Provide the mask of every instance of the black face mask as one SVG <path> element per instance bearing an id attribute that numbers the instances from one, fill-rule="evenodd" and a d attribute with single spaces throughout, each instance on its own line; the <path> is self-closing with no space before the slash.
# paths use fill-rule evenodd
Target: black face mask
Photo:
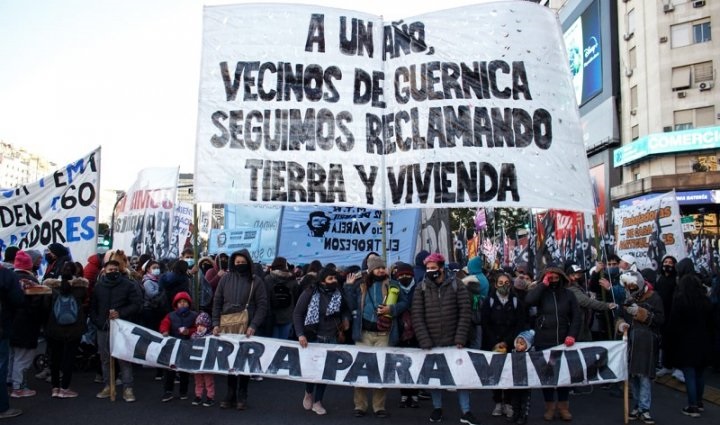
<path id="1" fill-rule="evenodd" d="M 431 271 L 426 271 L 426 276 L 432 281 L 434 281 L 439 278 L 441 273 L 440 270 L 435 270 Z"/>
<path id="2" fill-rule="evenodd" d="M 332 282 L 330 283 L 326 282 L 321 285 L 320 284 L 320 288 L 326 292 L 334 292 L 338 287 L 338 282 L 336 281 L 337 282 Z"/>
<path id="3" fill-rule="evenodd" d="M 45 260 L 49 263 L 52 263 L 55 259 L 55 257 L 50 253 L 44 255 Z"/>
<path id="4" fill-rule="evenodd" d="M 401 277 L 403 278 L 399 278 L 398 280 L 402 286 L 406 287 L 410 285 L 412 283 L 413 279 L 412 277 Z"/>
<path id="5" fill-rule="evenodd" d="M 212 265 L 208 264 L 203 264 L 201 267 L 201 269 L 203 273 L 204 274 L 212 268 Z"/>
<path id="6" fill-rule="evenodd" d="M 242 275 L 246 275 L 250 273 L 250 265 L 245 263 L 246 264 L 234 264 L 232 267 L 231 271 L 236 272 Z"/>
<path id="7" fill-rule="evenodd" d="M 675 272 L 675 267 L 673 266 L 668 265 L 664 265 L 663 267 L 663 271 L 668 274 L 676 273 Z"/>
<path id="8" fill-rule="evenodd" d="M 114 272 L 110 272 L 105 275 L 108 280 L 112 282 L 117 281 L 120 277 L 120 272 L 118 271 Z"/>
<path id="9" fill-rule="evenodd" d="M 75 276 L 71 273 L 62 273 L 61 275 L 61 279 L 64 280 L 72 280 L 74 277 Z"/>

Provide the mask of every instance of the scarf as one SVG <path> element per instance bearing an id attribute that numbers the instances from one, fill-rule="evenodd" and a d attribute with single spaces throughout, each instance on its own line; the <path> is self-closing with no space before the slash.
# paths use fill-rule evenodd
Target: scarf
<path id="1" fill-rule="evenodd" d="M 318 323 L 320 319 L 320 291 L 316 290 L 313 294 L 310 301 L 306 315 L 304 325 L 307 326 L 314 325 Z M 340 311 L 342 297 L 339 290 L 335 290 L 330 298 L 325 315 L 328 316 L 332 316 Z"/>

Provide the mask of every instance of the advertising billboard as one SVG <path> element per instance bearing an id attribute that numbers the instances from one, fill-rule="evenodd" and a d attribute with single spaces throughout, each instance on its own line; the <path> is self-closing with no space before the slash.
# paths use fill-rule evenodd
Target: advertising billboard
<path id="1" fill-rule="evenodd" d="M 580 107 L 603 91 L 602 49 L 600 0 L 595 0 L 585 10 L 564 32 L 564 39 L 568 55 L 570 69 L 572 74 L 577 103 Z"/>

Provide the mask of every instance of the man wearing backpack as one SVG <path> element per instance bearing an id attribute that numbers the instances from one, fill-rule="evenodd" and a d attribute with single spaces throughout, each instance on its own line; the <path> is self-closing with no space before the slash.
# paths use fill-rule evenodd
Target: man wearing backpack
<path id="1" fill-rule="evenodd" d="M 287 260 L 282 257 L 276 257 L 270 265 L 270 272 L 264 277 L 269 303 L 269 313 L 266 320 L 267 328 L 267 335 L 277 339 L 288 340 L 292 326 L 292 317 L 295 304 L 295 299 L 294 295 L 298 290 L 298 283 L 294 274 L 288 270 Z"/>
<path id="2" fill-rule="evenodd" d="M 120 274 L 120 264 L 114 260 L 110 260 L 105 265 L 103 270 L 104 274 L 99 278 L 91 297 L 90 310 L 90 318 L 97 328 L 97 342 L 102 365 L 103 379 L 105 386 L 95 397 L 100 398 L 110 398 L 109 370 L 111 358 L 109 340 L 110 321 L 119 318 L 132 321 L 141 310 L 143 300 L 139 289 L 135 282 Z M 135 402 L 135 397 L 132 389 L 133 381 L 132 363 L 118 360 L 121 376 L 124 386 L 123 399 L 127 402 Z"/>

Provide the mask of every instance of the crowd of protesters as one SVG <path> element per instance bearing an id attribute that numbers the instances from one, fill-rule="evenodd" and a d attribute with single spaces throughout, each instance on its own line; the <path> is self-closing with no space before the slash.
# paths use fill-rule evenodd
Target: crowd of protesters
<path id="1" fill-rule="evenodd" d="M 465 268 L 449 263 L 440 253 L 418 252 L 414 264 L 398 262 L 388 266 L 379 254 L 369 253 L 361 265 L 338 267 L 319 259 L 298 267 L 279 256 L 266 268 L 255 262 L 247 250 L 199 258 L 188 248 L 175 261 L 159 261 L 146 255 L 129 259 L 121 250 L 89 257 L 84 265 L 74 261 L 69 250 L 61 244 L 51 244 L 44 254 L 7 247 L 0 269 L 0 299 L 2 303 L 2 336 L 0 340 L 0 375 L 7 377 L 8 392 L 0 392 L 0 419 L 23 413 L 10 407 L 9 398 L 34 397 L 38 391 L 29 388 L 26 375 L 37 355 L 47 355 L 52 398 L 77 398 L 78 394 L 70 388 L 78 349 L 88 342 L 96 347 L 98 357 L 96 382 L 103 384 L 96 398 L 111 397 L 110 366 L 116 361 L 124 401 L 135 402 L 133 365 L 110 357 L 109 321 L 122 318 L 177 338 L 192 339 L 236 331 L 223 325 L 220 317 L 246 311 L 249 317 L 243 334 L 298 341 L 301 347 L 320 343 L 423 348 L 454 347 L 500 352 L 541 350 L 581 342 L 618 339 L 627 334 L 629 371 L 633 402 L 629 417 L 651 425 L 652 381 L 656 376 L 671 373 L 687 385 L 687 403 L 681 413 L 698 418 L 703 412 L 704 373 L 718 358 L 719 278 L 697 275 L 691 260 L 665 256 L 660 270 L 637 270 L 633 256 L 611 256 L 588 271 L 575 264 L 549 265 L 533 276 L 527 264 L 490 270 L 481 257 L 471 258 Z M 252 377 L 247 375 L 225 376 L 226 389 L 217 393 L 213 374 L 194 374 L 192 389 L 188 373 L 158 369 L 156 379 L 163 382 L 157 396 L 161 402 L 190 399 L 192 404 L 213 407 L 218 393 L 220 408 L 246 410 Z M 529 419 L 530 389 L 489 390 L 494 406 L 488 416 L 505 416 L 511 422 L 524 425 Z M 590 393 L 594 387 L 543 388 L 544 420 L 572 421 L 569 393 Z M 353 394 L 353 416 L 388 417 L 387 390 L 356 387 Z M 402 389 L 399 408 L 420 408 L 422 399 L 431 399 L 430 422 L 443 421 L 443 390 Z M 301 406 L 319 415 L 328 414 L 323 402 L 326 384 L 306 383 Z M 457 390 L 462 424 L 480 424 L 472 411 L 469 390 Z M 41 332 L 48 342 L 46 353 L 38 350 Z M 603 389 L 618 393 L 617 385 L 606 385 Z M 44 257 L 44 275 L 37 275 Z"/>

